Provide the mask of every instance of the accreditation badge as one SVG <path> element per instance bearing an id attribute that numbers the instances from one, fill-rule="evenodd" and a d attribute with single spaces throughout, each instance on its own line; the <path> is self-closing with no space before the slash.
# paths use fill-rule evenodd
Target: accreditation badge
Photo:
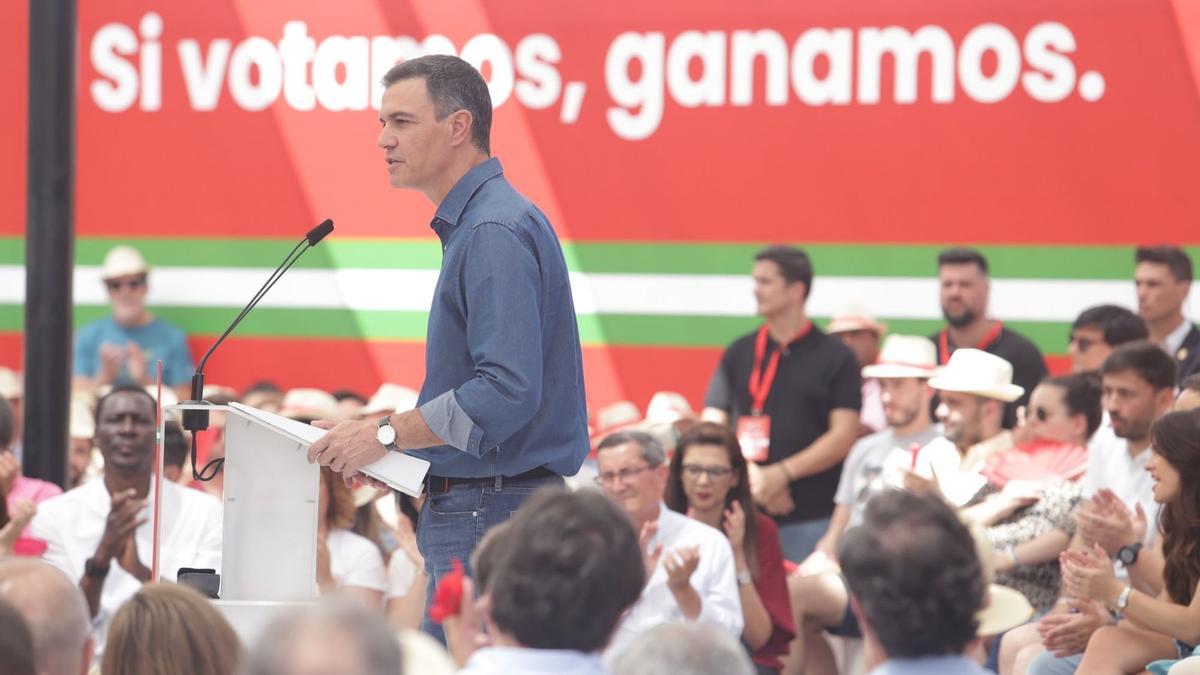
<path id="1" fill-rule="evenodd" d="M 762 463 L 768 459 L 770 439 L 770 417 L 765 415 L 740 416 L 737 427 L 737 437 L 744 457 L 749 461 Z"/>

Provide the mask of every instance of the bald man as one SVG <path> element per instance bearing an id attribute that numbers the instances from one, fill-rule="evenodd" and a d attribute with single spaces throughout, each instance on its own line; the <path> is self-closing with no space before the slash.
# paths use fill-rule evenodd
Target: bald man
<path id="1" fill-rule="evenodd" d="M 89 632 L 90 624 L 86 602 L 80 589 L 60 571 L 48 564 L 32 558 L 14 558 L 0 561 L 0 596 L 9 601 L 24 617 L 32 632 L 37 670 L 40 675 L 81 675 L 87 673 L 91 661 L 92 645 Z"/>

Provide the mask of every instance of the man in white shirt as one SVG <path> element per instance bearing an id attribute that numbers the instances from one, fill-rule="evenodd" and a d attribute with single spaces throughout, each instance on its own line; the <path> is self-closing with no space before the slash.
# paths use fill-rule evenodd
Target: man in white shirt
<path id="1" fill-rule="evenodd" d="M 1181 382 L 1193 373 L 1200 372 L 1200 330 L 1184 318 L 1183 308 L 1188 296 L 1193 276 L 1193 266 L 1188 254 L 1179 248 L 1171 246 L 1139 247 L 1135 255 L 1135 280 L 1139 313 L 1146 322 L 1151 340 L 1160 346 L 1175 360 L 1178 369 L 1177 382 Z"/>
<path id="2" fill-rule="evenodd" d="M 608 651 L 609 656 L 617 655 L 625 644 L 652 627 L 665 622 L 695 621 L 718 626 L 739 638 L 743 629 L 743 617 L 732 549 L 724 534 L 704 524 L 668 509 L 661 501 L 668 473 L 663 447 L 650 434 L 634 431 L 621 431 L 606 437 L 597 448 L 598 482 L 606 495 L 622 508 L 631 520 L 647 559 L 647 581 L 640 598 L 620 623 Z"/>
<path id="3" fill-rule="evenodd" d="M 155 400 L 137 385 L 118 386 L 97 403 L 95 442 L 105 460 L 104 476 L 42 503 L 30 527 L 30 535 L 47 543 L 43 559 L 77 581 L 88 603 L 98 659 L 104 643 L 109 619 L 118 607 L 150 579 L 153 538 L 153 466 L 155 458 Z M 180 567 L 211 568 L 220 567 L 222 510 L 218 499 L 164 480 L 161 511 L 160 577 L 174 581 Z"/>
<path id="4" fill-rule="evenodd" d="M 1104 407 L 1110 418 L 1110 426 L 1101 428 L 1089 444 L 1088 466 L 1081 483 L 1083 498 L 1076 512 L 1077 531 L 1071 547 L 1090 548 L 1097 542 L 1112 556 L 1119 575 L 1127 575 L 1136 587 L 1154 593 L 1161 587 L 1162 557 L 1152 546 L 1157 538 L 1157 507 L 1152 494 L 1152 481 L 1144 469 L 1151 452 L 1150 428 L 1154 421 L 1172 409 L 1176 376 L 1174 360 L 1155 344 L 1145 340 L 1123 344 L 1112 352 L 1102 367 Z M 1062 602 L 1038 624 L 1039 642 L 1019 648 L 1016 664 L 1029 663 L 1028 673 L 1043 675 L 1067 675 L 1075 671 L 1091 633 L 1107 623 L 1107 613 L 1100 608 Z M 1005 650 L 1012 650 L 1032 637 L 1032 628 L 1023 627 L 1005 638 Z"/>

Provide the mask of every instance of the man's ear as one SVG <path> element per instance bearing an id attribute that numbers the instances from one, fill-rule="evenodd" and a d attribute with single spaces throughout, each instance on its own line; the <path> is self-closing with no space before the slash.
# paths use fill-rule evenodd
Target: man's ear
<path id="1" fill-rule="evenodd" d="M 470 143 L 474 121 L 472 114 L 466 110 L 458 110 L 449 115 L 449 121 L 451 128 L 451 145 L 456 147 L 465 142 Z"/>

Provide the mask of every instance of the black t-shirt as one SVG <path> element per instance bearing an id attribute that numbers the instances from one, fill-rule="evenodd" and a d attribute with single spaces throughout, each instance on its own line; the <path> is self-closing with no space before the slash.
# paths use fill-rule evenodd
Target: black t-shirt
<path id="1" fill-rule="evenodd" d="M 1003 423 L 1005 428 L 1013 428 L 1016 423 L 1016 410 L 1018 406 L 1026 405 L 1033 390 L 1048 374 L 1046 363 L 1039 349 L 1030 340 L 1006 327 L 1002 327 L 996 339 L 986 346 L 985 351 L 1001 357 L 1008 361 L 1013 367 L 1013 383 L 1025 388 L 1023 396 L 1012 403 L 1006 405 Z M 940 341 L 941 330 L 930 337 L 938 347 L 938 365 L 945 365 Z M 947 339 L 950 354 L 957 348 Z M 934 404 L 936 410 L 936 398 Z"/>
<path id="2" fill-rule="evenodd" d="M 829 337 L 814 325 L 806 336 L 789 344 L 781 355 L 776 377 L 764 405 L 764 413 L 771 418 L 769 463 L 773 463 L 802 451 L 828 430 L 830 412 L 835 409 L 859 410 L 861 406 L 861 376 L 853 352 L 839 340 Z M 756 331 L 736 340 L 727 348 L 710 382 L 704 405 L 726 411 L 734 428 L 741 416 L 750 414 L 752 403 L 749 388 L 749 380 L 754 360 Z M 775 519 L 782 523 L 810 521 L 830 516 L 834 507 L 833 499 L 840 476 L 840 463 L 826 471 L 794 481 L 790 486 L 795 509 L 791 514 Z M 779 344 L 769 338 L 761 369 L 765 367 Z"/>

